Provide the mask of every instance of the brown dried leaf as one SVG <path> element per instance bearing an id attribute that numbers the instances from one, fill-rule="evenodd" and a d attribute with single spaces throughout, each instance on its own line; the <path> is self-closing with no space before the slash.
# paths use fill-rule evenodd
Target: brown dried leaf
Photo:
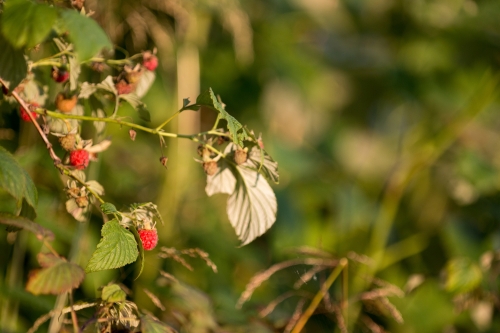
<path id="1" fill-rule="evenodd" d="M 331 267 L 323 266 L 314 266 L 308 271 L 302 275 L 300 277 L 294 285 L 294 288 L 297 289 L 301 287 L 304 284 L 310 281 L 317 273 Z"/>
<path id="2" fill-rule="evenodd" d="M 333 267 L 337 265 L 339 261 L 334 259 L 305 258 L 299 258 L 286 261 L 276 264 L 264 271 L 260 272 L 252 277 L 238 301 L 236 307 L 239 308 L 248 300 L 249 300 L 256 288 L 257 288 L 264 282 L 269 279 L 272 275 L 278 271 L 292 266 L 304 264 L 305 265 L 315 265 Z"/>
<path id="3" fill-rule="evenodd" d="M 154 304 L 156 306 L 162 310 L 163 311 L 167 310 L 166 309 L 164 305 L 161 302 L 158 297 L 148 290 L 149 289 L 143 288 L 143 290 L 146 294 L 151 300 Z"/>
<path id="4" fill-rule="evenodd" d="M 290 333 L 295 325 L 296 325 L 301 316 L 303 312 L 303 308 L 305 303 L 305 299 L 301 299 L 296 306 L 295 310 L 287 325 L 284 330 L 284 333 Z"/>

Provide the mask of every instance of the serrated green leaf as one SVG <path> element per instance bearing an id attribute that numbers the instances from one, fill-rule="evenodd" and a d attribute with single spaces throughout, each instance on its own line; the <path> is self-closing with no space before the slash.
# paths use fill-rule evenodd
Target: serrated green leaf
<path id="1" fill-rule="evenodd" d="M 93 272 L 110 269 L 118 268 L 124 266 L 137 260 L 138 255 L 137 242 L 136 242 L 133 234 L 128 230 L 121 226 L 117 220 L 111 220 L 103 225 L 101 232 L 102 237 L 86 268 L 86 272 Z"/>
<path id="2" fill-rule="evenodd" d="M 227 121 L 227 127 L 231 135 L 233 142 L 240 146 L 243 146 L 243 140 L 248 137 L 245 131 L 242 130 L 243 128 L 242 124 L 227 112 L 222 104 L 218 100 L 211 88 L 208 89 L 208 90 L 199 95 L 196 101 L 196 106 L 204 106 L 209 107 L 215 110 L 220 113 L 220 118 Z M 183 110 L 188 109 L 190 106 L 182 108 Z"/>
<path id="3" fill-rule="evenodd" d="M 447 274 L 446 278 L 445 287 L 449 292 L 458 293 L 465 293 L 470 291 L 477 287 L 482 282 L 482 273 L 479 265 L 466 258 L 454 258 L 448 262 L 445 269 Z"/>
<path id="4" fill-rule="evenodd" d="M 105 286 L 102 291 L 101 299 L 107 302 L 122 302 L 126 300 L 126 295 L 119 285 L 115 284 L 112 284 Z"/>
<path id="5" fill-rule="evenodd" d="M 23 47 L 31 48 L 40 43 L 47 37 L 57 19 L 57 10 L 47 5 L 37 3 L 27 0 L 10 0 L 4 3 L 4 11 L 2 17 L 2 32 L 5 37 L 14 47 L 19 49 Z"/>
<path id="6" fill-rule="evenodd" d="M 35 219 L 37 215 L 35 210 L 32 206 L 27 203 L 26 199 L 23 198 L 22 203 L 21 211 L 19 215 L 26 218 L 30 220 L 34 220 Z"/>
<path id="7" fill-rule="evenodd" d="M 272 189 L 269 185 L 265 178 L 256 171 L 252 170 L 252 162 L 248 161 L 239 166 L 235 166 L 222 159 L 220 163 L 218 172 L 212 176 L 207 176 L 207 180 L 206 193 L 210 196 L 217 193 L 225 193 L 230 194 L 227 203 L 227 212 L 230 222 L 235 230 L 238 237 L 242 242 L 242 246 L 249 243 L 259 236 L 265 233 L 274 223 L 276 219 L 277 207 L 276 197 Z M 226 148 L 224 152 L 226 158 L 231 159 L 237 146 L 231 143 Z"/>
<path id="8" fill-rule="evenodd" d="M 46 239 L 50 241 L 54 240 L 54 236 L 53 232 L 30 220 L 24 217 L 16 216 L 6 213 L 0 213 L 0 224 L 5 224 L 5 225 L 27 230 L 37 235 L 37 238 L 42 239 Z"/>
<path id="9" fill-rule="evenodd" d="M 27 65 L 26 61 L 24 57 L 24 51 L 20 49 L 15 49 L 11 44 L 6 41 L 4 37 L 0 33 L 0 50 L 3 50 L 0 53 L 0 78 L 10 83 L 9 89 L 13 90 L 27 75 Z"/>
<path id="10" fill-rule="evenodd" d="M 176 331 L 175 330 L 166 324 L 160 321 L 152 316 L 147 314 L 142 316 L 140 322 L 141 320 L 141 332 L 144 333 L 173 333 Z"/>
<path id="11" fill-rule="evenodd" d="M 100 208 L 104 214 L 110 214 L 117 213 L 117 209 L 116 208 L 113 204 L 105 202 L 106 203 L 101 204 Z"/>
<path id="12" fill-rule="evenodd" d="M 85 275 L 84 270 L 76 264 L 69 262 L 62 258 L 59 258 L 53 255 L 42 254 L 42 259 L 39 260 L 41 265 L 46 267 L 31 272 L 30 276 L 27 283 L 26 289 L 30 292 L 36 295 L 43 294 L 61 294 L 78 287 L 83 280 Z"/>
<path id="13" fill-rule="evenodd" d="M 27 172 L 21 167 L 10 153 L 2 147 L 0 145 L 0 187 L 4 188 L 9 193 L 17 200 L 21 200 L 25 198 L 28 204 L 35 208 L 38 200 L 38 194 L 34 184 Z"/>
<path id="14" fill-rule="evenodd" d="M 61 17 L 64 25 L 69 33 L 69 38 L 72 42 L 80 62 L 85 61 L 96 55 L 100 51 L 104 48 L 112 49 L 112 44 L 107 36 L 100 26 L 92 19 L 86 16 L 80 14 L 76 11 L 72 10 L 62 10 Z"/>

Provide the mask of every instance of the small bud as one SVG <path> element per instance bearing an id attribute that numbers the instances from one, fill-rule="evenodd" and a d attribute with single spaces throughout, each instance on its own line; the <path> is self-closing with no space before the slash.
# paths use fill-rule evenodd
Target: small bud
<path id="1" fill-rule="evenodd" d="M 90 66 L 92 70 L 93 70 L 100 73 L 104 71 L 106 67 L 106 64 L 101 62 L 92 62 Z"/>
<path id="2" fill-rule="evenodd" d="M 160 159 L 160 163 L 166 168 L 167 168 L 168 157 L 162 156 Z"/>
<path id="3" fill-rule="evenodd" d="M 211 176 L 217 173 L 218 167 L 217 162 L 213 160 L 202 163 L 203 167 L 203 168 L 206 174 L 210 176 Z"/>
<path id="4" fill-rule="evenodd" d="M 235 152 L 234 159 L 236 163 L 236 164 L 240 165 L 246 162 L 248 157 L 248 149 L 246 146 L 244 149 L 238 148 Z"/>
<path id="5" fill-rule="evenodd" d="M 136 131 L 132 129 L 130 129 L 129 132 L 130 139 L 133 141 L 135 141 L 136 135 Z"/>

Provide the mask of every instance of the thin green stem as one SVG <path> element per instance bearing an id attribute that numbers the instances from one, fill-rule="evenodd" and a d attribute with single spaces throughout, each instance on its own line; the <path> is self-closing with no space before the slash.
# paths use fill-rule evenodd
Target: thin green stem
<path id="1" fill-rule="evenodd" d="M 318 292 L 314 297 L 309 306 L 299 319 L 296 325 L 290 333 L 297 333 L 301 332 L 307 322 L 316 309 L 319 304 L 326 294 L 333 283 L 339 275 L 343 269 L 347 266 L 348 260 L 345 258 L 341 258 L 337 266 L 332 272 L 321 288 Z"/>
<path id="2" fill-rule="evenodd" d="M 64 50 L 45 58 L 39 59 L 39 60 L 32 63 L 31 66 L 33 68 L 46 65 L 50 65 L 57 66 L 61 65 L 61 62 L 57 59 L 61 56 L 64 55 L 68 55 L 72 56 L 75 55 L 70 51 L 66 50 Z"/>
<path id="3" fill-rule="evenodd" d="M 155 129 L 158 131 L 159 131 L 165 126 L 172 120 L 176 117 L 182 112 L 180 111 L 175 112 L 170 118 L 169 118 L 159 126 Z"/>
<path id="4" fill-rule="evenodd" d="M 217 117 L 215 122 L 212 128 L 212 131 L 216 130 L 216 129 L 221 118 L 221 114 L 219 113 L 217 113 Z"/>
<path id="5" fill-rule="evenodd" d="M 115 97 L 115 103 L 114 110 L 110 118 L 115 118 L 117 114 L 119 106 L 120 99 L 118 93 Z"/>

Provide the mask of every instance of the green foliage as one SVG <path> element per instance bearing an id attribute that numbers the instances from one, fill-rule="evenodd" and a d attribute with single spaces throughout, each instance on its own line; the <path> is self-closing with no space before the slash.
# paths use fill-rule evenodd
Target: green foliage
<path id="1" fill-rule="evenodd" d="M 176 331 L 171 328 L 171 327 L 161 322 L 157 319 L 148 314 L 141 316 L 141 332 L 148 333 L 172 333 Z"/>
<path id="2" fill-rule="evenodd" d="M 2 78 L 10 83 L 10 88 L 16 87 L 26 76 L 27 72 L 27 66 L 26 62 L 24 58 L 24 51 L 21 49 L 17 49 L 13 46 L 0 34 L 0 48 L 2 51 L 0 54 L 0 78 Z"/>
<path id="3" fill-rule="evenodd" d="M 467 258 L 454 258 L 447 263 L 445 270 L 447 275 L 445 285 L 447 291 L 455 293 L 464 293 L 469 292 L 478 287 L 482 280 L 482 274 L 481 269 L 478 265 Z"/>
<path id="4" fill-rule="evenodd" d="M 17 231 L 22 229 L 27 230 L 37 235 L 37 237 L 41 240 L 45 239 L 50 241 L 54 240 L 54 235 L 52 231 L 24 217 L 20 216 L 16 216 L 6 213 L 0 213 L 0 223 L 6 225 L 11 228 L 12 227 L 16 228 Z"/>
<path id="5" fill-rule="evenodd" d="M 28 291 L 36 295 L 43 294 L 60 294 L 65 293 L 73 289 L 78 287 L 84 278 L 85 274 L 82 268 L 76 264 L 67 261 L 63 258 L 58 257 L 52 254 L 39 253 L 38 260 L 42 268 L 31 273 L 26 288 Z"/>
<path id="6" fill-rule="evenodd" d="M 22 204 L 22 200 L 25 199 L 30 206 L 36 207 L 38 200 L 38 192 L 31 178 L 25 170 L 21 167 L 10 153 L 4 148 L 0 146 L 0 187 L 5 189 L 9 193 L 18 201 L 20 206 Z"/>
<path id="7" fill-rule="evenodd" d="M 200 94 L 197 98 L 195 105 L 185 106 L 181 110 L 204 106 L 212 109 L 218 112 L 220 119 L 223 119 L 227 121 L 227 127 L 231 135 L 232 141 L 238 145 L 243 147 L 243 140 L 248 137 L 246 133 L 243 129 L 243 125 L 226 111 L 224 106 L 218 99 L 210 87 L 208 90 Z"/>
<path id="8" fill-rule="evenodd" d="M 119 285 L 115 284 L 111 284 L 104 287 L 103 286 L 101 298 L 103 301 L 110 302 L 124 302 L 126 299 L 126 295 Z"/>
<path id="9" fill-rule="evenodd" d="M 56 9 L 47 5 L 38 3 L 28 0 L 10 0 L 5 3 L 1 23 L 2 32 L 5 37 L 15 48 L 19 49 L 23 47 L 31 48 L 42 42 L 50 32 L 58 17 L 58 13 Z"/>
<path id="10" fill-rule="evenodd" d="M 106 203 L 101 204 L 100 208 L 104 214 L 111 214 L 116 213 L 118 212 L 115 206 L 111 203 L 106 202 Z"/>
<path id="11" fill-rule="evenodd" d="M 87 273 L 122 267 L 137 260 L 138 254 L 137 244 L 133 234 L 128 230 L 121 226 L 117 220 L 112 220 L 105 223 L 102 228 L 101 233 L 102 237 L 85 270 Z"/>
<path id="12" fill-rule="evenodd" d="M 112 49 L 112 45 L 108 37 L 96 22 L 90 18 L 70 10 L 65 10 L 61 12 L 61 17 L 64 27 L 69 31 L 69 37 L 75 46 L 75 50 L 78 56 L 78 60 L 81 62 L 85 61 L 96 55 L 100 51 L 104 48 Z"/>

